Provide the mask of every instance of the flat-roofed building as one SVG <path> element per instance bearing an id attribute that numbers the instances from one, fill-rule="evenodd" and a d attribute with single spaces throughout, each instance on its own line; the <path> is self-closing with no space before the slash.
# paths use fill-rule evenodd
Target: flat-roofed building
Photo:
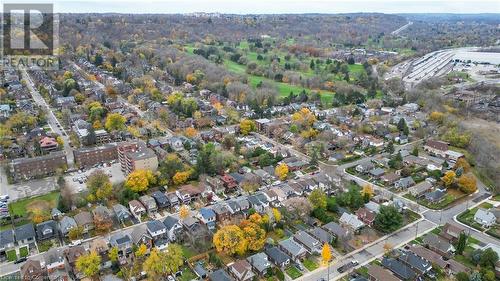
<path id="1" fill-rule="evenodd" d="M 118 159 L 117 144 L 115 143 L 106 144 L 101 146 L 95 147 L 83 148 L 77 149 L 73 151 L 75 162 L 79 167 L 91 167 L 95 165 L 100 163 L 113 161 Z"/>
<path id="2" fill-rule="evenodd" d="M 122 171 L 126 174 L 128 174 L 135 170 L 141 169 L 146 170 L 156 171 L 158 167 L 158 159 L 156 155 L 153 150 L 147 147 L 145 143 L 140 141 L 130 142 L 122 143 L 118 144 L 118 156 L 121 166 Z"/>
<path id="3" fill-rule="evenodd" d="M 31 178 L 45 176 L 55 173 L 59 169 L 66 169 L 67 165 L 67 161 L 66 156 L 63 151 L 57 151 L 51 153 L 47 155 L 37 157 L 29 158 L 23 158 L 13 159 L 10 163 L 10 170 L 13 177 L 15 181 L 31 179 Z"/>

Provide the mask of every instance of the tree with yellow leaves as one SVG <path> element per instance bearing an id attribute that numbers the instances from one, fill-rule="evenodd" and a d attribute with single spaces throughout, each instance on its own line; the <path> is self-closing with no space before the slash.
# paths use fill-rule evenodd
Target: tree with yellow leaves
<path id="1" fill-rule="evenodd" d="M 241 255 L 245 253 L 247 248 L 247 242 L 245 238 L 244 233 L 241 228 L 236 225 L 229 225 L 221 228 L 214 234 L 213 238 L 213 242 L 215 246 L 217 251 L 232 255 L 237 254 Z"/>
<path id="2" fill-rule="evenodd" d="M 365 199 L 366 198 L 370 199 L 372 198 L 374 194 L 374 190 L 372 185 L 368 184 L 364 185 L 362 190 L 361 193 Z"/>
<path id="3" fill-rule="evenodd" d="M 275 175 L 281 180 L 285 180 L 287 178 L 289 170 L 287 164 L 283 163 L 279 165 L 275 168 Z"/>
<path id="4" fill-rule="evenodd" d="M 392 251 L 393 247 L 393 245 L 387 242 L 383 245 L 384 252 L 386 255 L 390 253 Z"/>
<path id="5" fill-rule="evenodd" d="M 50 215 L 47 210 L 36 209 L 33 211 L 32 222 L 36 224 L 41 223 L 50 219 Z"/>
<path id="6" fill-rule="evenodd" d="M 105 125 L 106 130 L 111 131 L 120 131 L 125 129 L 126 128 L 125 124 L 126 120 L 126 118 L 119 113 L 110 113 L 112 114 L 108 114 L 106 118 Z"/>
<path id="7" fill-rule="evenodd" d="M 215 102 L 213 105 L 214 109 L 216 109 L 216 110 L 219 115 L 222 114 L 223 110 L 223 105 L 219 102 Z"/>
<path id="8" fill-rule="evenodd" d="M 57 136 L 56 140 L 59 146 L 62 147 L 64 145 L 64 141 L 62 137 L 61 136 Z"/>
<path id="9" fill-rule="evenodd" d="M 324 243 L 321 254 L 322 256 L 322 261 L 324 265 L 328 265 L 328 264 L 331 260 L 332 256 L 330 246 L 328 243 Z"/>
<path id="10" fill-rule="evenodd" d="M 92 278 L 93 278 L 99 273 L 101 261 L 101 256 L 94 251 L 91 252 L 83 255 L 79 257 L 76 261 L 76 269 L 87 277 Z"/>
<path id="11" fill-rule="evenodd" d="M 303 128 L 309 128 L 316 120 L 314 113 L 309 110 L 310 109 L 304 107 L 299 110 L 292 115 L 292 121 Z"/>
<path id="12" fill-rule="evenodd" d="M 473 175 L 469 173 L 470 174 L 464 174 L 458 178 L 457 182 L 459 189 L 463 192 L 467 194 L 471 194 L 475 192 L 477 189 L 477 184 L 476 179 Z"/>
<path id="13" fill-rule="evenodd" d="M 277 224 L 278 223 L 281 221 L 282 217 L 281 212 L 276 208 L 274 208 L 272 209 L 274 220 Z"/>
<path id="14" fill-rule="evenodd" d="M 189 127 L 184 130 L 184 135 L 189 138 L 193 138 L 197 136 L 198 135 L 198 131 L 194 128 L 193 127 Z"/>
<path id="15" fill-rule="evenodd" d="M 190 171 L 180 171 L 175 173 L 172 179 L 174 184 L 177 185 L 185 183 L 189 178 L 191 174 Z"/>
<path id="16" fill-rule="evenodd" d="M 249 119 L 243 119 L 240 123 L 240 133 L 243 135 L 248 135 L 250 132 L 255 131 L 256 127 L 256 125 L 254 121 Z"/>
<path id="17" fill-rule="evenodd" d="M 463 157 L 460 157 L 456 162 L 454 168 L 456 170 L 460 168 L 463 170 L 463 173 L 469 173 L 471 168 L 471 167 L 467 160 Z"/>
<path id="18" fill-rule="evenodd" d="M 446 187 L 447 187 L 451 186 L 454 182 L 456 177 L 456 175 L 454 171 L 447 171 L 441 179 Z"/>
<path id="19" fill-rule="evenodd" d="M 182 205 L 179 210 L 179 217 L 182 219 L 184 219 L 188 217 L 190 213 L 190 210 L 188 206 L 186 205 Z"/>
<path id="20" fill-rule="evenodd" d="M 265 244 L 266 238 L 266 233 L 264 229 L 260 226 L 258 224 L 252 223 L 246 223 L 245 225 L 241 227 L 245 240 L 245 244 L 249 247 L 246 249 L 253 251 L 257 251 L 261 249 L 262 249 Z"/>
<path id="21" fill-rule="evenodd" d="M 150 186 L 156 182 L 156 179 L 151 170 L 144 170 L 140 169 L 142 170 L 136 170 L 131 173 L 128 175 L 124 186 L 135 192 L 143 192 L 147 190 Z"/>
<path id="22" fill-rule="evenodd" d="M 137 249 L 134 254 L 136 258 L 143 258 L 147 253 L 148 249 L 146 245 L 145 244 L 141 244 Z"/>
<path id="23" fill-rule="evenodd" d="M 429 114 L 429 119 L 434 122 L 438 123 L 442 123 L 444 120 L 444 113 L 438 111 L 434 111 Z"/>
<path id="24" fill-rule="evenodd" d="M 318 131 L 312 128 L 311 128 L 303 130 L 300 134 L 300 136 L 305 139 L 313 139 L 318 135 Z"/>

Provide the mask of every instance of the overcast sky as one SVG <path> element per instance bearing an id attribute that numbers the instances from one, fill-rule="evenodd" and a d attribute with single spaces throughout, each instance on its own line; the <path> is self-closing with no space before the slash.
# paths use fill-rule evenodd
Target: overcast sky
<path id="1" fill-rule="evenodd" d="M 463 1 L 443 0 L 439 1 L 433 0 L 322 0 L 201 0 L 139 0 L 135 1 L 127 0 L 60 0 L 44 1 L 36 0 L 18 1 L 7 0 L 1 2 L 14 3 L 26 2 L 31 3 L 37 2 L 54 3 L 56 12 L 84 13 L 92 12 L 103 13 L 107 12 L 124 13 L 175 13 L 212 12 L 242 14 L 269 14 L 292 13 L 342 13 L 365 12 L 396 13 L 500 13 L 500 0 L 493 0 Z"/>

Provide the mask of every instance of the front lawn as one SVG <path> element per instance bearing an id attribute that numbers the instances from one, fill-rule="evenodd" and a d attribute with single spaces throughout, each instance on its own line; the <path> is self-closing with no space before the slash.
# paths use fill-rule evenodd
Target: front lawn
<path id="1" fill-rule="evenodd" d="M 294 266 L 289 266 L 285 271 L 287 274 L 292 279 L 296 279 L 302 276 L 302 273 Z"/>
<path id="2" fill-rule="evenodd" d="M 312 271 L 318 268 L 319 267 L 317 263 L 310 259 L 306 259 L 303 261 L 303 265 L 310 271 Z"/>
<path id="3" fill-rule="evenodd" d="M 475 207 L 462 213 L 458 216 L 457 217 L 458 221 L 482 231 L 484 230 L 481 225 L 477 223 L 474 219 L 474 216 L 478 209 L 479 208 Z"/>
<path id="4" fill-rule="evenodd" d="M 17 255 L 15 250 L 10 250 L 6 252 L 6 256 L 8 261 L 13 261 L 17 260 Z"/>
<path id="5" fill-rule="evenodd" d="M 464 194 L 459 194 L 447 192 L 447 193 L 444 198 L 444 199 L 439 202 L 435 203 L 428 201 L 422 198 L 416 198 L 410 194 L 408 193 L 404 195 L 404 197 L 413 201 L 415 201 L 421 205 L 431 209 L 438 210 L 444 209 L 446 207 L 457 200 L 458 200 L 466 195 Z"/>
<path id="6" fill-rule="evenodd" d="M 28 246 L 25 246 L 19 249 L 20 257 L 27 257 L 29 253 Z"/>
<path id="7" fill-rule="evenodd" d="M 38 244 L 38 248 L 39 252 L 45 252 L 52 248 L 54 245 L 54 243 L 50 240 L 46 241 L 43 241 L 39 243 Z"/>
<path id="8" fill-rule="evenodd" d="M 9 211 L 12 216 L 24 217 L 30 212 L 36 209 L 43 210 L 47 210 L 50 212 L 51 209 L 57 206 L 59 195 L 59 191 L 53 191 L 53 192 L 43 195 L 24 199 L 13 202 L 9 204 Z"/>

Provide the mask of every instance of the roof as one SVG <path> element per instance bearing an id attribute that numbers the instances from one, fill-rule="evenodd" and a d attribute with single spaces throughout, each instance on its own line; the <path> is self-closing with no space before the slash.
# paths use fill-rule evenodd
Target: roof
<path id="1" fill-rule="evenodd" d="M 358 219 L 355 215 L 344 212 L 339 220 L 340 222 L 348 225 L 354 229 L 358 229 L 364 226 L 364 223 Z"/>
<path id="2" fill-rule="evenodd" d="M 288 255 L 278 248 L 279 247 L 273 246 L 275 247 L 267 248 L 265 251 L 266 255 L 277 264 L 281 264 L 286 262 L 290 259 Z"/>
<path id="3" fill-rule="evenodd" d="M 368 267 L 368 275 L 376 279 L 376 281 L 399 281 L 400 279 L 395 276 L 388 270 L 378 265 L 374 264 L 370 264 Z"/>
<path id="4" fill-rule="evenodd" d="M 212 281 L 233 281 L 234 279 L 227 274 L 223 269 L 219 269 L 209 274 L 209 279 Z"/>
<path id="5" fill-rule="evenodd" d="M 172 216 L 167 216 L 163 221 L 163 223 L 167 229 L 168 230 L 172 229 L 174 226 L 174 225 L 179 223 L 179 220 L 176 218 Z"/>
<path id="6" fill-rule="evenodd" d="M 331 243 L 333 239 L 333 235 L 331 234 L 327 231 L 320 227 L 315 227 L 307 232 L 317 239 L 322 243 Z"/>
<path id="7" fill-rule="evenodd" d="M 216 216 L 215 211 L 209 208 L 201 208 L 199 211 L 200 215 L 204 218 L 206 219 L 215 218 Z"/>
<path id="8" fill-rule="evenodd" d="M 251 278 L 256 275 L 252 272 L 252 268 L 250 264 L 247 260 L 243 259 L 235 262 L 229 265 L 228 264 L 228 269 L 234 273 L 238 278 L 238 279 L 243 280 L 251 279 Z"/>
<path id="9" fill-rule="evenodd" d="M 428 140 L 425 145 L 433 148 L 439 150 L 443 151 L 447 151 L 448 149 L 448 144 L 444 142 L 435 140 Z"/>
<path id="10" fill-rule="evenodd" d="M 474 216 L 475 221 L 476 219 L 476 218 L 486 223 L 491 222 L 495 222 L 496 220 L 496 218 L 494 214 L 488 210 L 482 209 L 484 208 L 479 208 L 476 212 Z"/>
<path id="11" fill-rule="evenodd" d="M 425 199 L 429 201 L 438 201 L 443 198 L 446 194 L 446 191 L 440 190 L 441 189 L 436 189 L 435 191 L 429 192 L 425 194 Z"/>
<path id="12" fill-rule="evenodd" d="M 407 176 L 409 177 L 402 178 L 397 181 L 397 183 L 401 186 L 405 187 L 409 187 L 415 184 L 415 183 L 412 177 L 411 176 Z"/>
<path id="13" fill-rule="evenodd" d="M 433 233 L 429 233 L 424 236 L 423 240 L 424 244 L 426 244 L 444 253 L 448 252 L 451 248 L 452 247 L 450 243 L 448 241 L 441 237 Z"/>
<path id="14" fill-rule="evenodd" d="M 344 228 L 339 224 L 334 222 L 331 222 L 322 226 L 324 229 L 337 236 L 338 237 L 344 237 L 348 235 L 348 230 Z"/>
<path id="15" fill-rule="evenodd" d="M 410 251 L 404 251 L 398 259 L 404 262 L 409 265 L 413 268 L 416 269 L 421 272 L 427 272 L 432 269 L 432 266 L 430 262 L 417 255 Z"/>
<path id="16" fill-rule="evenodd" d="M 247 258 L 247 261 L 251 264 L 252 264 L 255 269 L 259 272 L 263 272 L 268 269 L 267 268 L 271 267 L 271 263 L 270 263 L 266 254 L 264 253 L 257 253 Z"/>
<path id="17" fill-rule="evenodd" d="M 147 227 L 150 232 L 156 232 L 165 230 L 166 227 L 165 226 L 161 221 L 155 220 L 151 220 L 146 223 Z"/>
<path id="18" fill-rule="evenodd" d="M 138 244 L 143 237 L 150 237 L 148 238 L 152 239 L 147 230 L 147 229 L 146 225 L 142 224 L 133 228 L 133 230 L 130 234 L 132 241 L 134 244 Z"/>
<path id="19" fill-rule="evenodd" d="M 49 220 L 44 222 L 43 222 L 36 225 L 36 233 L 39 238 L 44 236 L 44 232 L 45 230 L 49 230 L 52 231 L 52 234 L 55 234 L 57 230 L 57 223 L 53 220 Z"/>
<path id="20" fill-rule="evenodd" d="M 456 273 L 461 272 L 467 272 L 471 270 L 469 268 L 456 261 L 452 259 L 444 260 L 441 255 L 420 245 L 409 246 L 409 251 L 410 251 L 419 256 L 431 262 L 436 264 L 442 268 L 449 268 L 452 272 Z"/>
<path id="21" fill-rule="evenodd" d="M 34 227 L 32 223 L 27 224 L 23 225 L 22 225 L 14 229 L 16 241 L 18 241 L 33 238 L 35 237 L 35 232 Z"/>
<path id="22" fill-rule="evenodd" d="M 205 268 L 204 268 L 202 264 L 199 263 L 198 262 L 194 268 L 194 272 L 201 278 L 204 278 L 207 274 L 207 272 Z"/>
<path id="23" fill-rule="evenodd" d="M 122 232 L 120 232 L 115 234 L 110 237 L 110 244 L 113 246 L 119 245 L 126 244 L 129 242 L 131 242 L 131 239 L 129 235 Z"/>
<path id="24" fill-rule="evenodd" d="M 4 246 L 11 243 L 14 243 L 14 234 L 12 230 L 13 229 L 5 229 L 7 230 L 0 231 L 0 246 Z"/>
<path id="25" fill-rule="evenodd" d="M 289 253 L 295 256 L 299 256 L 305 253 L 306 251 L 301 245 L 296 242 L 291 238 L 285 240 L 283 240 L 279 242 L 279 245 Z"/>
<path id="26" fill-rule="evenodd" d="M 44 259 L 46 264 L 48 264 L 64 262 L 64 259 L 63 252 L 61 248 L 50 248 L 44 255 Z"/>
<path id="27" fill-rule="evenodd" d="M 312 250 L 317 249 L 318 251 L 320 246 L 321 248 L 321 243 L 315 238 L 306 232 L 304 231 L 299 231 L 293 236 L 295 240 L 302 244 L 309 249 Z"/>
<path id="28" fill-rule="evenodd" d="M 410 192 L 412 193 L 421 194 L 426 191 L 432 188 L 432 184 L 426 180 L 425 180 L 421 182 L 412 187 L 411 188 Z"/>
<path id="29" fill-rule="evenodd" d="M 151 194 L 151 195 L 158 203 L 163 204 L 168 203 L 169 201 L 167 197 L 163 192 L 159 191 L 156 191 Z"/>
<path id="30" fill-rule="evenodd" d="M 91 213 L 86 211 L 83 211 L 74 216 L 74 218 L 77 224 L 80 226 L 93 223 L 93 219 Z"/>
<path id="31" fill-rule="evenodd" d="M 393 272 L 398 276 L 403 279 L 408 280 L 413 280 L 416 276 L 415 272 L 409 267 L 402 263 L 402 262 L 395 259 L 391 258 L 384 257 L 382 261 L 382 265 Z"/>

